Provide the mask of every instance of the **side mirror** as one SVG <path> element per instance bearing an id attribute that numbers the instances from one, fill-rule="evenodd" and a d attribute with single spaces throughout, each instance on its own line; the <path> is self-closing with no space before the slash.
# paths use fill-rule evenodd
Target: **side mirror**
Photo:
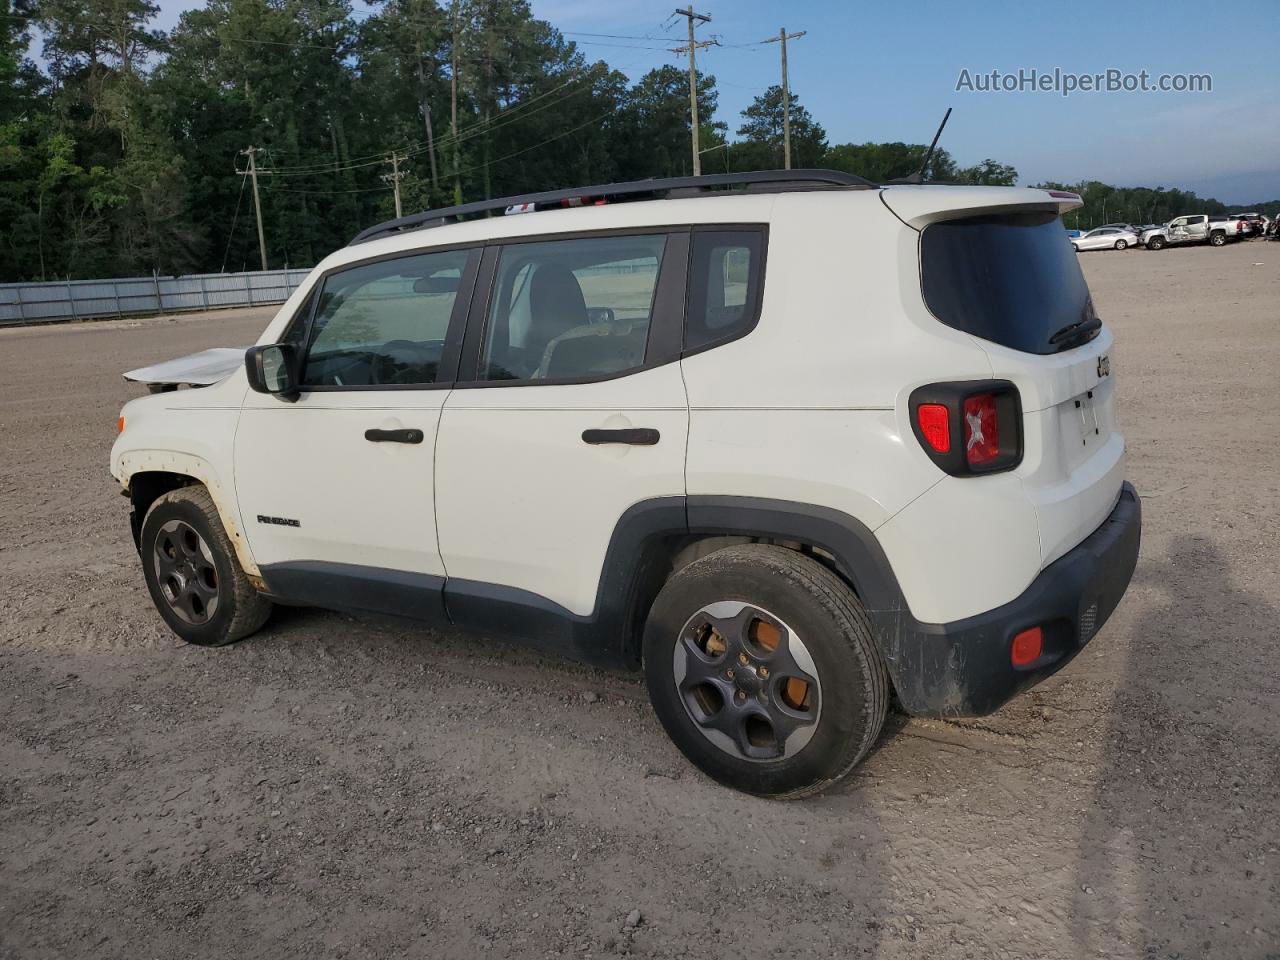
<path id="1" fill-rule="evenodd" d="M 247 378 L 250 386 L 255 392 L 272 394 L 291 402 L 297 399 L 298 389 L 297 350 L 293 344 L 282 343 L 257 346 L 247 349 L 245 357 Z"/>

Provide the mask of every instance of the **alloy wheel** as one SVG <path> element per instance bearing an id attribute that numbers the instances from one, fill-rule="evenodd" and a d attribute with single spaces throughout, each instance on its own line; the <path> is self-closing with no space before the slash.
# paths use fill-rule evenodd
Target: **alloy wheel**
<path id="1" fill-rule="evenodd" d="M 191 525 L 179 519 L 171 519 L 163 525 L 156 536 L 153 553 L 156 578 L 162 595 L 171 609 L 185 622 L 195 625 L 207 623 L 216 612 L 219 602 L 219 580 L 212 553 L 205 541 Z"/>
<path id="2" fill-rule="evenodd" d="M 816 730 L 822 707 L 821 684 L 813 658 L 797 633 L 769 611 L 741 601 L 718 601 L 702 607 L 687 621 L 677 637 L 673 653 L 674 678 L 683 705 L 699 731 L 714 745 L 738 758 L 754 761 L 774 761 L 796 755 L 809 741 Z"/>

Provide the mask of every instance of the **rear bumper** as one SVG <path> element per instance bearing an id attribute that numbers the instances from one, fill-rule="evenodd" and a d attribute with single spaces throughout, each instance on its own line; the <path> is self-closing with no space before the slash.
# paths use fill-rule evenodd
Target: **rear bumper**
<path id="1" fill-rule="evenodd" d="M 944 624 L 924 624 L 901 612 L 873 611 L 902 706 L 911 714 L 936 717 L 979 716 L 993 712 L 1010 699 L 1061 669 L 1093 638 L 1117 606 L 1132 577 L 1138 555 L 1141 533 L 1141 502 L 1134 488 L 1125 482 L 1117 505 L 1101 526 L 1075 548 L 1044 569 L 1021 596 L 999 608 L 966 619 Z M 1014 635 L 1037 625 L 1043 628 L 1044 656 L 1024 669 L 1012 666 L 1009 656 Z"/>

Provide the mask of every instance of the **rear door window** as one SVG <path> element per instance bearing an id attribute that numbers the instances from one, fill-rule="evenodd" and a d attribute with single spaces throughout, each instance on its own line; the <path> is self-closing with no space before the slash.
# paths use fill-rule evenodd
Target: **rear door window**
<path id="1" fill-rule="evenodd" d="M 596 379 L 621 375 L 644 365 L 660 270 L 667 241 L 664 234 L 594 237 L 511 244 L 502 248 L 484 339 L 480 379 L 530 382 Z"/>
<path id="2" fill-rule="evenodd" d="M 1061 243 L 1063 225 L 1056 214 L 1030 212 L 1008 215 L 965 218 L 932 224 L 925 229 L 920 240 L 922 287 L 925 301 L 933 315 L 947 326 L 1022 352 L 1047 355 L 1061 348 L 1050 341 L 1054 334 L 1073 324 L 1092 319 L 1093 309 L 1087 286 L 1070 245 Z"/>

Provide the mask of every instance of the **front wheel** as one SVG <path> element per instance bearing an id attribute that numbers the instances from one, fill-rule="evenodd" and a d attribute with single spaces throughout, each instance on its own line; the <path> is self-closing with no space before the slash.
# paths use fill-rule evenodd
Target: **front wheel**
<path id="1" fill-rule="evenodd" d="M 1157 236 L 1148 240 L 1146 244 L 1148 250 L 1158 251 L 1166 245 L 1164 238 Z"/>
<path id="2" fill-rule="evenodd" d="M 1072 243 L 1072 248 L 1074 252 L 1078 254 L 1080 250 L 1079 246 L 1074 243 Z"/>
<path id="3" fill-rule="evenodd" d="M 1225 233 L 1215 233 L 1211 235 L 1210 242 L 1211 245 L 1217 247 L 1221 247 L 1225 245 L 1227 241 Z"/>
<path id="4" fill-rule="evenodd" d="M 214 504 L 205 486 L 193 485 L 168 492 L 154 502 L 147 512 L 141 529 L 140 550 L 147 586 L 158 611 L 172 631 L 188 643 L 206 646 L 219 646 L 242 638 L 262 627 L 272 608 L 272 603 L 256 591 L 241 568 Z"/>
<path id="5" fill-rule="evenodd" d="M 1128 245 L 1126 240 L 1121 239 L 1115 242 L 1114 249 L 1118 251 L 1122 251 L 1126 249 Z"/>
<path id="6" fill-rule="evenodd" d="M 765 545 L 746 545 L 722 549 L 683 568 L 667 582 L 652 607 L 645 628 L 643 652 L 647 684 L 654 709 L 672 741 L 691 762 L 720 783 L 752 794 L 782 799 L 798 798 L 823 790 L 849 773 L 871 748 L 881 730 L 890 700 L 887 672 L 866 615 L 855 594 L 840 578 L 816 561 L 788 549 Z"/>

